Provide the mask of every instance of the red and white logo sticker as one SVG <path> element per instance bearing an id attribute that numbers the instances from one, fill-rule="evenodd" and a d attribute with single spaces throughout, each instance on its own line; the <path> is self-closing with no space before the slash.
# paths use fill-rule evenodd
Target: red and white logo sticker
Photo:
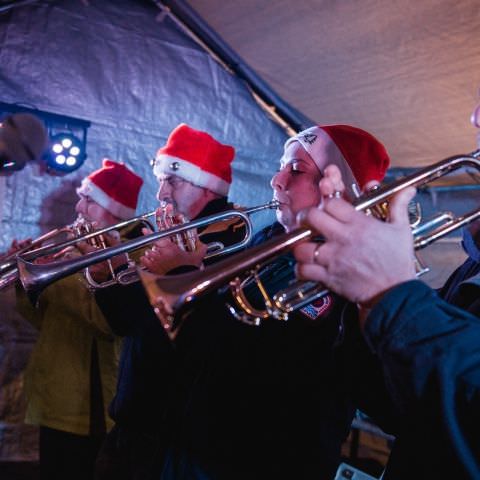
<path id="1" fill-rule="evenodd" d="M 328 296 L 323 297 L 304 307 L 300 310 L 303 314 L 312 320 L 316 320 L 317 319 L 328 311 L 331 307 L 333 303 L 333 299 L 332 299 L 331 295 L 326 295 Z"/>

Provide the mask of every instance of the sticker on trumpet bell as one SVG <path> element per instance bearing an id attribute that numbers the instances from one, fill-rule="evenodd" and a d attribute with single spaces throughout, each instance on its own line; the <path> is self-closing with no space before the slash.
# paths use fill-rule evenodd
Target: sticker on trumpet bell
<path id="1" fill-rule="evenodd" d="M 300 312 L 312 320 L 316 320 L 317 319 L 328 311 L 331 307 L 333 303 L 332 295 L 327 295 L 323 297 L 316 300 L 310 304 L 300 309 Z"/>

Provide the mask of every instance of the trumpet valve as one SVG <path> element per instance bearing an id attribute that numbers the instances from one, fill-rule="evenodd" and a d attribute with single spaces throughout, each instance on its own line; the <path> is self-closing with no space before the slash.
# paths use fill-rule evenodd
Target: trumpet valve
<path id="1" fill-rule="evenodd" d="M 174 205 L 171 203 L 163 202 L 156 212 L 156 221 L 159 232 L 176 226 L 188 223 L 189 221 L 185 215 L 176 211 Z M 171 239 L 178 247 L 187 252 L 192 252 L 196 250 L 197 244 L 196 245 L 197 237 L 194 230 L 186 230 L 186 231 L 173 235 Z"/>
<path id="2" fill-rule="evenodd" d="M 83 216 L 79 216 L 76 221 L 72 224 L 71 229 L 74 237 L 79 238 L 86 235 L 91 233 L 95 230 L 92 223 L 87 221 Z M 92 237 L 86 240 L 87 244 L 93 247 L 99 248 L 102 244 L 102 240 L 97 237 Z"/>

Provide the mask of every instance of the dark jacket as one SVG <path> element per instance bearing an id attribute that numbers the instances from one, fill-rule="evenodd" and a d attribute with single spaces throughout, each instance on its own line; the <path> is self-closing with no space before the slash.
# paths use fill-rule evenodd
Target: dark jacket
<path id="1" fill-rule="evenodd" d="M 340 445 L 347 435 L 356 406 L 360 406 L 368 413 L 385 413 L 388 403 L 382 385 L 381 371 L 360 333 L 356 319 L 356 308 L 333 294 L 294 314 L 288 322 L 266 320 L 259 328 L 244 324 L 232 317 L 224 304 L 232 301 L 228 293 L 210 295 L 197 304 L 184 323 L 174 343 L 170 344 L 137 285 L 99 291 L 96 298 L 116 332 L 126 335 L 117 394 L 112 405 L 112 413 L 125 438 L 130 439 L 141 431 L 152 435 L 143 442 L 135 441 L 130 449 L 125 450 L 126 456 L 133 449 L 145 449 L 160 438 L 163 445 L 151 455 L 160 458 L 166 450 L 166 460 L 161 478 L 170 479 L 331 479 L 340 461 Z M 272 293 L 283 287 L 294 277 L 292 256 L 285 256 L 269 267 L 265 280 Z M 277 226 L 262 233 L 256 240 L 257 244 L 282 230 Z M 142 469 L 146 462 L 143 454 L 134 460 Z M 247 294 L 255 301 L 255 289 L 251 287 Z"/>
<path id="2" fill-rule="evenodd" d="M 445 284 L 439 292 L 440 297 L 452 304 L 456 306 L 464 309 L 477 316 L 480 316 L 480 297 L 478 288 L 480 273 L 480 263 L 470 258 L 468 258 L 449 278 Z"/>
<path id="3" fill-rule="evenodd" d="M 480 322 L 477 318 L 441 300 L 435 291 L 418 281 L 411 281 L 398 286 L 386 294 L 369 315 L 365 331 L 366 338 L 382 363 L 387 384 L 398 413 L 399 423 L 403 427 L 396 432 L 397 438 L 384 479 L 418 479 L 433 478 L 480 479 L 480 342 Z M 480 288 L 472 283 L 469 288 L 470 299 L 474 302 L 480 297 Z"/>
<path id="4" fill-rule="evenodd" d="M 175 392 L 171 412 L 173 436 L 162 479 L 329 479 L 333 478 L 340 459 L 340 445 L 347 435 L 356 406 L 365 406 L 368 412 L 386 410 L 387 400 L 381 387 L 381 373 L 375 359 L 370 353 L 358 329 L 355 309 L 337 296 L 331 295 L 302 312 L 293 313 L 288 323 L 266 319 L 259 328 L 246 325 L 232 318 L 225 307 L 225 302 L 232 302 L 227 292 L 223 297 L 215 296 L 197 306 L 176 340 L 176 369 Z M 289 255 L 271 264 L 264 280 L 273 293 L 294 277 L 294 261 Z M 275 227 L 263 233 L 254 243 L 258 243 L 281 230 Z M 255 297 L 255 291 L 248 291 L 248 297 Z M 363 405 L 357 403 L 356 398 L 363 398 Z"/>
<path id="5" fill-rule="evenodd" d="M 124 337 L 118 378 L 117 391 L 110 408 L 110 414 L 117 424 L 136 430 L 157 432 L 160 428 L 164 428 L 165 413 L 169 400 L 170 385 L 174 377 L 176 359 L 172 342 L 168 339 L 147 298 L 142 285 L 138 282 L 127 286 L 116 285 L 106 289 L 97 290 L 95 294 L 96 300 L 114 333 Z M 202 239 L 205 243 L 220 241 L 226 245 L 230 245 L 243 237 L 244 229 L 235 224 L 223 231 L 205 235 Z M 196 217 L 200 218 L 234 208 L 225 197 L 211 202 Z"/>

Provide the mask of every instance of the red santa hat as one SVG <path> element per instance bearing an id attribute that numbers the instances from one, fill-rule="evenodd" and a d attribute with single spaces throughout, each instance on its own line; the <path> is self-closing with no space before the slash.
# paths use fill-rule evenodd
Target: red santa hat
<path id="1" fill-rule="evenodd" d="M 131 171 L 122 163 L 118 163 L 108 159 L 104 159 L 101 169 L 94 171 L 83 180 L 81 185 L 77 190 L 77 194 L 88 196 L 94 201 L 113 215 L 121 219 L 128 219 L 135 215 L 139 193 L 143 183 L 143 179 Z"/>
<path id="2" fill-rule="evenodd" d="M 382 181 L 390 162 L 388 154 L 382 143 L 369 133 L 356 127 L 345 125 L 330 125 L 328 126 L 314 126 L 303 131 L 287 140 L 284 146 L 285 150 L 293 141 L 298 141 L 307 152 L 321 171 L 329 164 L 336 164 L 339 168 L 349 196 L 353 198 L 358 190 L 362 189 L 371 180 Z"/>
<path id="3" fill-rule="evenodd" d="M 182 178 L 198 186 L 206 188 L 218 194 L 227 196 L 232 179 L 232 172 L 231 165 L 235 152 L 232 146 L 222 144 L 205 132 L 194 129 L 185 124 L 180 124 L 171 133 L 165 146 L 160 148 L 156 154 L 153 173 L 158 177 L 164 174 L 171 174 Z"/>

